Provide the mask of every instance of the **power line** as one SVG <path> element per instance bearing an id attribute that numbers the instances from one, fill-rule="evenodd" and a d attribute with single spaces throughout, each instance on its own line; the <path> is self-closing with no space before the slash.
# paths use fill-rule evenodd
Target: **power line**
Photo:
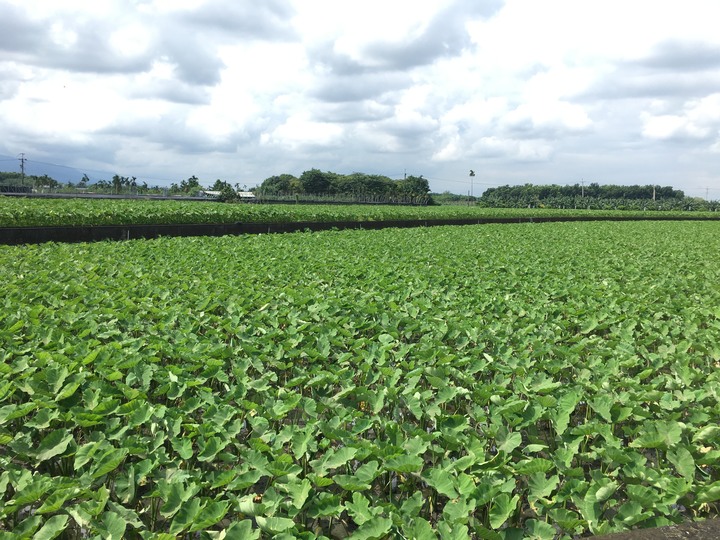
<path id="1" fill-rule="evenodd" d="M 20 159 L 19 157 L 20 162 L 21 174 L 21 183 L 24 187 L 25 171 L 25 163 L 27 160 L 24 153 L 20 153 Z"/>

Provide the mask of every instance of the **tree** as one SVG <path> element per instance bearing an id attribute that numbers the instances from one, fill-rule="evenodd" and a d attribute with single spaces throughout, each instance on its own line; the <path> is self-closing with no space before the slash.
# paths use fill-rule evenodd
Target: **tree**
<path id="1" fill-rule="evenodd" d="M 330 176 L 333 173 L 324 173 L 317 169 L 314 168 L 308 171 L 304 171 L 299 178 L 305 193 L 314 194 L 322 194 L 330 192 L 331 181 Z"/>
<path id="2" fill-rule="evenodd" d="M 186 180 L 181 181 L 179 188 L 181 192 L 186 194 L 193 195 L 197 194 L 202 188 L 197 177 L 194 175 Z"/>
<path id="3" fill-rule="evenodd" d="M 210 188 L 211 191 L 223 191 L 223 189 L 229 188 L 233 191 L 232 185 L 229 183 L 225 181 L 218 179 L 217 179 L 213 185 Z"/>
<path id="4" fill-rule="evenodd" d="M 428 180 L 421 175 L 417 177 L 412 175 L 402 180 L 398 181 L 399 190 L 401 194 L 413 196 L 420 196 L 427 195 L 430 191 Z"/>

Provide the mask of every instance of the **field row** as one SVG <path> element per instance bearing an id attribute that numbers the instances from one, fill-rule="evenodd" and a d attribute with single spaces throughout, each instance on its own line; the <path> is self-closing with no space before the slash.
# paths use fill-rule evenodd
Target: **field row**
<path id="1" fill-rule="evenodd" d="M 720 233 L 717 222 L 609 223 L 602 222 L 313 233 L 0 248 L 0 355 L 0 537 L 50 537 L 61 530 L 67 537 L 220 538 L 430 538 L 551 539 L 672 523 L 717 514 L 720 497 Z"/>
<path id="2" fill-rule="evenodd" d="M 281 223 L 302 221 L 310 222 L 453 219 L 497 217 L 558 216 L 585 216 L 589 214 L 601 216 L 700 216 L 717 217 L 717 212 L 637 212 L 604 210 L 494 209 L 465 206 L 438 206 L 422 207 L 414 206 L 263 204 L 225 204 L 214 202 L 157 200 L 51 199 L 13 198 L 0 196 L 0 227 L 114 225 L 232 223 Z"/>

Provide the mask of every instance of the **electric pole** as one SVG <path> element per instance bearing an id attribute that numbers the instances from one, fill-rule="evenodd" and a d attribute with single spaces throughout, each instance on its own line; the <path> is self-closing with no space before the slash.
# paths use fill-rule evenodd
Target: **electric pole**
<path id="1" fill-rule="evenodd" d="M 469 176 L 470 178 L 470 196 L 472 200 L 473 194 L 473 180 L 475 176 L 475 174 L 474 170 L 470 170 Z"/>
<path id="2" fill-rule="evenodd" d="M 24 153 L 21 153 L 19 158 L 20 163 L 21 175 L 21 185 L 24 186 L 25 172 L 25 161 L 27 160 Z"/>

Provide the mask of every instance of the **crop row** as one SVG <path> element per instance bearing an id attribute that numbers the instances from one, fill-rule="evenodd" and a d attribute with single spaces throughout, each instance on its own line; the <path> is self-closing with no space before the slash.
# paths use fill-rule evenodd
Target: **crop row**
<path id="1" fill-rule="evenodd" d="M 262 204 L 224 204 L 213 202 L 158 200 L 50 199 L 0 197 L 0 227 L 113 225 L 231 223 L 266 223 L 307 222 L 452 219 L 495 217 L 560 216 L 584 216 L 589 214 L 601 216 L 680 216 L 684 215 L 718 217 L 716 212 L 636 212 L 600 210 L 504 209 L 494 209 L 465 206 L 410 207 L 406 206 Z"/>
<path id="2" fill-rule="evenodd" d="M 716 514 L 720 493 L 720 380 L 720 237 L 717 223 L 642 223 L 526 224 L 522 225 L 311 233 L 273 236 L 175 239 L 86 244 L 0 247 L 0 355 L 0 538 L 104 537 L 307 538 L 564 538 L 666 524 Z"/>

